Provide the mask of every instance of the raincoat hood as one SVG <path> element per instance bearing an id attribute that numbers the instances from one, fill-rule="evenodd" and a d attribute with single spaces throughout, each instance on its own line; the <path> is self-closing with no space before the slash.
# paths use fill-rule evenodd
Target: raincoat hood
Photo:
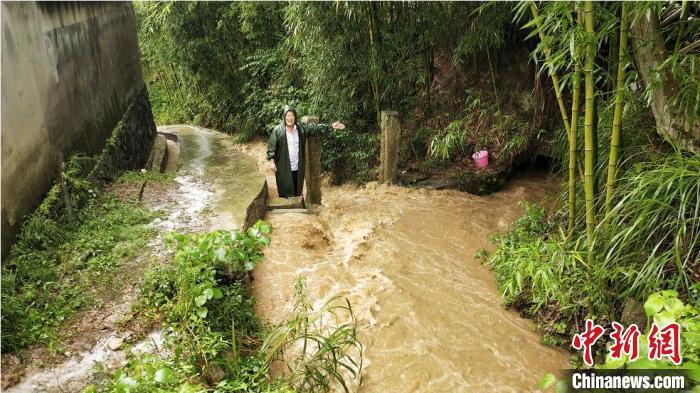
<path id="1" fill-rule="evenodd" d="M 285 106 L 282 118 L 282 123 L 283 125 L 287 123 L 285 122 L 286 114 L 291 111 L 294 114 L 295 118 L 295 124 L 297 124 L 298 120 L 297 111 L 296 113 L 295 109 L 290 106 Z"/>

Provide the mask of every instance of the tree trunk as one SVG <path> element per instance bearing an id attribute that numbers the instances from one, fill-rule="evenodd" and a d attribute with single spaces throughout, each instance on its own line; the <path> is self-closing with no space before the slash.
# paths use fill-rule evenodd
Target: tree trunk
<path id="1" fill-rule="evenodd" d="M 651 6 L 644 14 L 636 19 L 631 25 L 632 45 L 636 66 L 646 86 L 651 87 L 650 104 L 655 120 L 658 133 L 670 142 L 676 144 L 682 149 L 700 153 L 700 121 L 690 125 L 671 105 L 670 99 L 677 90 L 676 84 L 669 70 L 665 68 L 660 70 L 657 83 L 656 73 L 663 62 L 669 57 L 661 35 L 658 18 Z"/>

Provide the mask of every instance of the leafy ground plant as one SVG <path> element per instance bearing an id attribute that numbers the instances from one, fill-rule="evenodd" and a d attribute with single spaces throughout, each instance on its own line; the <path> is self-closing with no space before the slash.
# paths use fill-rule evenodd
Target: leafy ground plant
<path id="1" fill-rule="evenodd" d="M 648 319 L 644 333 L 639 336 L 639 358 L 630 362 L 628 354 L 623 353 L 619 359 L 613 359 L 608 352 L 604 363 L 594 367 L 600 369 L 628 369 L 632 370 L 639 369 L 647 370 L 662 369 L 687 369 L 686 375 L 696 384 L 700 381 L 700 317 L 697 304 L 686 304 L 678 298 L 678 292 L 671 290 L 665 290 L 651 294 L 643 306 Z M 662 327 L 674 322 L 679 324 L 681 329 L 681 355 L 683 362 L 679 365 L 672 364 L 668 359 L 650 360 L 648 355 L 650 351 L 648 344 L 648 336 L 650 332 L 650 327 L 652 322 Z M 557 392 L 566 392 L 566 382 L 557 379 L 553 374 L 545 374 L 538 383 L 538 388 L 542 390 L 555 387 Z M 699 289 L 696 284 L 695 291 Z M 608 347 L 613 343 L 608 343 Z"/>
<path id="2" fill-rule="evenodd" d="M 284 360 L 287 366 L 287 373 L 281 378 L 299 391 L 310 392 L 328 392 L 336 382 L 346 392 L 351 391 L 345 378 L 360 382 L 363 348 L 357 336 L 356 321 L 351 305 L 346 299 L 336 297 L 329 300 L 317 311 L 312 310 L 305 296 L 305 284 L 302 278 L 298 276 L 295 286 L 295 309 L 293 318 L 273 328 L 264 341 L 260 352 L 264 354 L 265 363 L 269 364 L 278 359 Z"/>

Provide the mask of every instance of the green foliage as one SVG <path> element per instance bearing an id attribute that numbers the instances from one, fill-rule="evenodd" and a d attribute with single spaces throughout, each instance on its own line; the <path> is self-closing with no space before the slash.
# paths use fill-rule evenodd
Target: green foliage
<path id="1" fill-rule="evenodd" d="M 511 22 L 511 13 L 513 6 L 507 3 L 487 2 L 476 6 L 476 4 L 471 7 L 461 7 L 460 12 L 464 21 L 468 21 L 465 25 L 466 30 L 464 34 L 460 35 L 459 41 L 453 52 L 453 63 L 457 64 L 461 62 L 463 57 L 478 55 L 482 55 L 486 51 L 499 49 L 503 47 L 513 34 Z"/>
<path id="2" fill-rule="evenodd" d="M 511 6 L 506 4 L 480 6 L 474 3 L 396 3 L 386 2 L 364 3 L 273 3 L 185 3 L 137 2 L 135 7 L 138 21 L 140 45 L 154 113 L 158 123 L 194 122 L 234 134 L 242 141 L 266 134 L 278 122 L 284 105 L 292 105 L 302 114 L 319 115 L 325 123 L 340 120 L 349 125 L 346 131 L 333 134 L 323 142 L 324 154 L 323 169 L 332 171 L 337 182 L 353 178 L 361 182 L 374 178 L 377 163 L 379 111 L 389 109 L 409 115 L 406 121 L 415 122 L 413 112 L 430 113 L 432 105 L 431 86 L 436 75 L 435 53 L 449 53 L 456 65 L 475 55 L 477 51 L 498 49 L 514 39 L 510 18 Z"/>
<path id="3" fill-rule="evenodd" d="M 379 155 L 379 135 L 370 133 L 359 133 L 347 128 L 343 130 L 336 130 L 322 139 L 322 145 L 323 153 L 321 159 L 322 169 L 330 171 L 334 174 L 334 182 L 339 183 L 349 179 L 362 183 L 376 178 Z"/>
<path id="4" fill-rule="evenodd" d="M 99 187 L 78 176 L 78 172 L 71 163 L 63 176 L 69 186 L 73 207 L 70 214 L 66 211 L 57 212 L 55 204 L 62 200 L 55 187 L 38 210 L 27 218 L 22 227 L 18 238 L 2 268 L 3 307 L 2 320 L 2 352 L 13 352 L 36 343 L 49 344 L 50 348 L 57 349 L 60 325 L 78 310 L 94 300 L 94 289 L 107 284 L 115 271 L 144 247 L 154 231 L 144 226 L 158 214 L 129 202 L 101 192 Z"/>
<path id="5" fill-rule="evenodd" d="M 627 354 L 622 354 L 621 359 L 613 359 L 608 356 L 605 363 L 599 368 L 610 369 L 626 368 L 633 369 L 654 369 L 681 368 L 700 369 L 700 317 L 698 313 L 698 305 L 686 305 L 678 297 L 678 292 L 671 290 L 665 290 L 650 294 L 644 305 L 645 311 L 649 321 L 647 328 L 639 337 L 640 351 L 638 360 L 630 361 Z M 681 328 L 681 341 L 680 345 L 683 362 L 681 366 L 674 366 L 668 359 L 654 360 L 648 360 L 649 349 L 647 343 L 652 321 L 662 328 L 670 323 L 678 323 Z M 697 374 L 690 373 L 696 381 L 700 381 Z"/>
<path id="6" fill-rule="evenodd" d="M 245 233 L 238 231 L 216 231 L 208 233 L 187 235 L 177 234 L 169 236 L 166 240 L 174 250 L 174 262 L 166 267 L 160 267 L 147 274 L 141 289 L 141 306 L 158 308 L 164 312 L 168 323 L 172 326 L 173 332 L 170 336 L 179 352 L 189 357 L 189 362 L 205 372 L 208 368 L 208 359 L 217 357 L 219 353 L 228 347 L 224 332 L 230 331 L 232 322 L 236 328 L 236 333 L 245 336 L 252 335 L 260 328 L 252 310 L 253 301 L 247 295 L 240 281 L 244 274 L 251 271 L 262 259 L 262 247 L 270 243 L 271 226 L 261 221 Z"/>
<path id="7" fill-rule="evenodd" d="M 574 317 L 583 314 L 594 315 L 608 311 L 604 296 L 605 286 L 594 274 L 591 267 L 586 265 L 584 243 L 567 244 L 564 235 L 556 232 L 554 223 L 547 220 L 545 208 L 526 203 L 524 215 L 515 222 L 512 229 L 503 235 L 493 235 L 490 241 L 498 246 L 487 264 L 493 268 L 499 288 L 506 304 L 515 305 L 530 314 L 542 316 L 549 322 L 543 327 L 555 342 L 557 337 L 564 336 L 572 330 L 573 324 L 555 324 L 560 320 L 568 321 Z"/>
<path id="8" fill-rule="evenodd" d="M 591 266 L 585 262 L 586 251 L 584 235 L 568 240 L 558 225 L 565 217 L 561 215 L 546 216 L 544 209 L 536 206 L 526 206 L 526 212 L 505 235 L 494 236 L 492 240 L 497 247 L 488 262 L 493 268 L 501 291 L 507 304 L 513 304 L 547 323 L 545 331 L 557 337 L 554 321 L 563 321 L 572 328 L 571 320 L 594 316 L 602 321 L 614 319 L 626 298 L 642 299 L 664 288 L 675 289 L 693 302 L 697 301 L 697 290 L 693 285 L 700 258 L 699 232 L 700 228 L 700 187 L 700 162 L 697 155 L 671 154 L 663 160 L 636 164 L 622 177 L 615 195 L 617 202 L 608 217 L 595 228 L 597 255 Z"/>
<path id="9" fill-rule="evenodd" d="M 655 131 L 655 125 L 653 117 L 641 94 L 634 94 L 626 92 L 622 116 L 622 142 L 619 153 L 622 158 L 618 168 L 618 176 L 622 175 L 636 163 L 657 160 L 659 156 L 659 148 L 655 146 L 660 140 Z M 599 100 L 597 110 L 599 119 L 598 126 L 598 160 L 594 168 L 598 189 L 603 191 L 606 181 L 607 169 L 610 147 L 614 97 L 612 95 L 607 101 Z M 567 136 L 563 129 L 558 129 L 553 139 L 551 153 L 558 161 L 554 169 L 557 173 L 566 168 L 568 164 L 569 146 Z M 583 121 L 578 121 L 577 137 L 578 156 L 582 158 L 584 142 Z M 583 204 L 578 211 L 583 211 Z M 579 202 L 583 202 L 581 197 Z"/>
<path id="10" fill-rule="evenodd" d="M 464 126 L 465 120 L 456 120 L 449 123 L 443 133 L 433 135 L 431 139 L 429 149 L 430 155 L 434 158 L 438 158 L 443 161 L 449 160 L 451 155 L 452 155 L 463 150 L 465 143 L 466 135 L 466 131 Z M 478 112 L 481 114 L 484 112 Z"/>
<path id="11" fill-rule="evenodd" d="M 132 183 L 141 184 L 147 181 L 150 182 L 173 182 L 175 177 L 175 173 L 161 173 L 155 170 L 148 171 L 129 171 L 122 174 L 116 179 L 116 183 Z"/>
<path id="12" fill-rule="evenodd" d="M 192 122 L 235 134 L 242 140 L 254 135 L 264 135 L 269 125 L 278 120 L 283 103 L 293 103 L 294 81 L 285 70 L 279 42 L 284 33 L 282 3 L 216 3 L 191 3 L 137 2 L 135 6 L 139 31 L 140 46 L 154 114 L 158 123 L 175 123 Z"/>

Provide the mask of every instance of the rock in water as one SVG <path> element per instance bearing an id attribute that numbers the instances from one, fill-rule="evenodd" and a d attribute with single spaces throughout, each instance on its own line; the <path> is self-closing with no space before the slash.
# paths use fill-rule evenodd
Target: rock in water
<path id="1" fill-rule="evenodd" d="M 107 343 L 108 348 L 113 351 L 115 351 L 119 349 L 123 344 L 124 343 L 124 339 L 120 337 L 114 337 L 110 338 Z"/>
<path id="2" fill-rule="evenodd" d="M 642 304 L 634 299 L 630 298 L 625 301 L 620 318 L 620 322 L 626 327 L 633 323 L 637 325 L 642 331 L 646 328 L 647 318 Z"/>

